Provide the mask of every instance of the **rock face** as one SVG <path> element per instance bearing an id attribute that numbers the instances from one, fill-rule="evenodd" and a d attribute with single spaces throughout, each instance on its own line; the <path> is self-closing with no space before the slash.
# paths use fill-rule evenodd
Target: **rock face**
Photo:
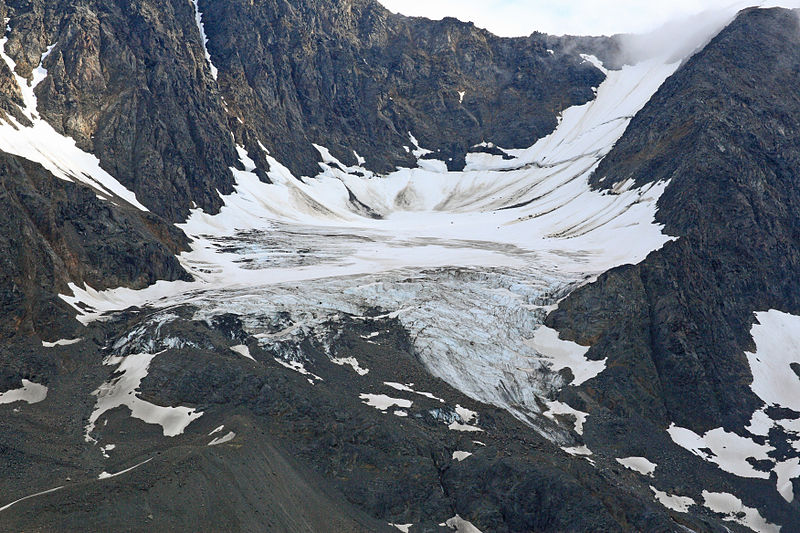
<path id="1" fill-rule="evenodd" d="M 701 432 L 713 427 L 746 424 L 758 401 L 749 388 L 752 378 L 743 352 L 755 349 L 749 333 L 755 310 L 778 309 L 795 314 L 799 311 L 800 241 L 796 223 L 800 216 L 798 135 L 800 99 L 792 88 L 798 83 L 800 31 L 795 13 L 783 10 L 753 10 L 743 14 L 667 81 L 645 109 L 634 118 L 629 129 L 594 174 L 594 183 L 601 188 L 630 179 L 638 183 L 672 180 L 660 202 L 657 220 L 665 225 L 665 232 L 680 238 L 638 265 L 610 272 L 597 283 L 575 292 L 548 321 L 568 337 L 593 346 L 596 358 L 608 356 L 620 363 L 619 368 L 641 383 L 635 395 L 626 390 L 608 390 L 603 402 L 614 403 L 623 412 L 630 410 L 662 422 L 672 421 Z"/>
<path id="2" fill-rule="evenodd" d="M 17 11 L 12 11 L 8 53 L 17 60 L 19 73 L 25 77 L 49 45 L 55 45 L 43 63 L 49 75 L 37 89 L 41 113 L 58 130 L 76 139 L 80 147 L 97 155 L 105 168 L 155 212 L 173 221 L 184 217 L 192 203 L 211 211 L 219 207 L 221 201 L 215 191 L 231 193 L 232 178 L 229 169 L 237 160 L 221 101 L 206 67 L 191 3 L 186 1 L 121 3 L 103 0 L 82 2 L 41 2 L 41 8 L 20 15 L 27 24 L 15 24 Z"/>
<path id="3" fill-rule="evenodd" d="M 484 531 L 522 531 L 671 530 L 674 522 L 653 502 L 643 502 L 618 482 L 631 482 L 623 472 L 598 473 L 586 460 L 575 461 L 505 412 L 476 403 L 428 374 L 410 351 L 411 343 L 397 319 L 344 317 L 328 326 L 337 341 L 330 345 L 319 335 L 300 336 L 293 346 L 318 378 L 313 386 L 306 376 L 286 369 L 275 361 L 278 352 L 263 349 L 235 317 L 222 316 L 211 322 L 192 320 L 196 309 L 185 307 L 145 316 L 137 312 L 120 315 L 104 326 L 92 325 L 82 343 L 51 350 L 47 364 L 31 355 L 31 346 L 18 345 L 13 348 L 29 360 L 23 376 L 49 385 L 57 409 L 22 406 L 23 416 L 1 420 L 5 461 L 0 467 L 2 490 L 12 501 L 33 492 L 30 486 L 64 487 L 55 492 L 30 499 L 3 512 L 2 531 L 25 530 L 55 524 L 69 530 L 118 527 L 141 532 L 152 528 L 259 531 L 267 524 L 278 530 L 392 531 L 388 523 L 413 524 L 418 531 L 448 531 L 438 525 L 458 514 L 478 523 Z M 96 397 L 72 392 L 86 389 L 103 373 L 97 362 L 106 341 L 114 345 L 115 354 L 159 351 L 136 395 L 156 405 L 194 405 L 204 413 L 186 432 L 166 442 L 159 428 L 129 417 L 128 409 L 116 409 L 91 433 L 101 446 L 114 443 L 105 460 L 94 446 L 87 454 L 82 427 L 64 414 L 87 420 Z M 365 404 L 353 391 L 380 392 L 388 390 L 393 398 L 407 398 L 412 404 L 404 417 Z M 449 421 L 462 420 L 454 407 L 475 410 L 480 433 L 449 430 Z M 332 363 L 325 351 L 355 358 L 370 370 L 364 377 Z M 436 391 L 436 398 L 390 389 L 383 383 L 391 378 L 414 384 L 418 391 Z M 30 422 L 63 429 L 45 440 L 39 432 L 26 441 Z M 228 348 L 235 343 L 249 346 L 251 361 Z M 138 464 L 142 466 L 117 477 L 98 479 L 100 472 L 116 473 Z M 212 446 L 208 443 L 233 431 L 233 441 Z M 457 449 L 471 452 L 467 463 L 452 458 Z M 689 517 L 685 523 L 700 531 L 703 523 Z M 65 371 L 75 365 L 93 369 L 78 373 Z M 0 363 L 0 377 L 15 372 Z M 38 460 L 29 460 L 31 446 L 38 450 Z"/>
<path id="4" fill-rule="evenodd" d="M 123 207 L 101 200 L 87 187 L 57 179 L 37 164 L 3 153 L 0 157 L 0 240 L 2 268 L 0 274 L 0 338 L 37 333 L 51 335 L 70 330 L 74 313 L 55 295 L 68 292 L 67 283 L 86 283 L 98 289 L 122 286 L 145 287 L 160 279 L 172 280 L 189 278 L 174 255 L 186 246 L 186 237 L 176 228 L 165 225 L 157 216 L 128 207 Z"/>
<path id="5" fill-rule="evenodd" d="M 525 39 L 503 39 L 453 19 L 436 22 L 394 16 L 374 1 L 340 2 L 315 0 L 294 3 L 198 2 L 217 81 L 207 61 L 192 2 L 177 0 L 167 2 L 91 0 L 48 2 L 0 2 L 0 10 L 11 20 L 6 49 L 21 76 L 28 78 L 50 45 L 54 46 L 43 62 L 49 76 L 36 89 L 40 112 L 56 129 L 74 138 L 80 147 L 97 155 L 105 168 L 155 212 L 173 221 L 185 218 L 192 203 L 212 213 L 222 205 L 216 191 L 231 193 L 232 177 L 228 168 L 238 164 L 230 131 L 255 156 L 260 155 L 259 141 L 297 174 L 315 175 L 320 157 L 311 143 L 325 144 L 344 162 L 356 163 L 353 149 L 366 158 L 366 167 L 384 172 L 415 161 L 402 146 L 410 146 L 409 132 L 455 168 L 463 165 L 464 153 L 473 145 L 487 140 L 508 148 L 524 148 L 554 129 L 558 112 L 589 100 L 604 75 L 576 54 L 548 54 L 549 39 L 539 33 Z M 3 108 L 13 113 L 18 92 L 6 75 Z"/>
<path id="6" fill-rule="evenodd" d="M 235 130 L 254 145 L 258 140 L 297 175 L 316 175 L 319 156 L 310 143 L 322 144 L 344 163 L 357 164 L 354 151 L 366 159 L 365 167 L 382 173 L 416 162 L 402 146 L 412 147 L 409 132 L 451 168 L 463 168 L 465 152 L 474 145 L 488 140 L 506 148 L 525 148 L 554 129 L 559 111 L 592 99 L 592 89 L 603 80 L 603 74 L 576 54 L 549 54 L 545 36 L 536 34 L 524 39 L 504 39 L 451 18 L 436 22 L 393 15 L 373 0 L 252 3 L 247 1 L 218 2 L 199 0 L 211 58 L 219 72 L 219 84 L 230 112 L 244 122 Z"/>
<path id="7" fill-rule="evenodd" d="M 800 98 L 794 89 L 800 82 L 800 29 L 796 12 L 778 9 L 746 11 L 663 85 L 594 174 L 594 185 L 605 188 L 629 179 L 639 183 L 672 180 L 659 204 L 658 218 L 668 234 L 680 237 L 638 264 L 615 269 L 570 295 L 546 321 L 564 337 L 592 347 L 586 357 L 608 360 L 609 369 L 585 393 L 605 416 L 594 431 L 609 443 L 642 426 L 666 427 L 673 423 L 701 434 L 719 426 L 743 436 L 754 411 L 764 404 L 752 391 L 753 376 L 744 352 L 756 350 L 750 333 L 757 311 L 776 309 L 796 315 L 800 312 L 800 235 L 797 223 L 800 218 L 800 158 L 798 154 Z M 772 459 L 791 460 L 799 455 L 795 448 L 777 451 Z M 741 484 L 741 490 L 760 498 L 768 487 Z M 796 501 L 791 508 L 772 507 L 775 514 L 796 515 Z M 796 419 L 800 413 L 789 413 L 785 416 Z"/>

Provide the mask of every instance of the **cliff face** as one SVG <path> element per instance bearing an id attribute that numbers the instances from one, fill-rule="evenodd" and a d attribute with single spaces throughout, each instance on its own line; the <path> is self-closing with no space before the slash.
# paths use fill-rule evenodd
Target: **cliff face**
<path id="1" fill-rule="evenodd" d="M 588 101 L 604 76 L 576 54 L 548 54 L 544 35 L 521 39 L 503 39 L 450 18 L 437 22 L 395 16 L 373 1 L 219 2 L 199 1 L 212 62 L 219 71 L 219 86 L 232 114 L 244 123 L 233 127 L 242 136 L 261 143 L 298 175 L 316 175 L 319 156 L 310 143 L 322 144 L 347 165 L 357 163 L 353 150 L 366 159 L 365 166 L 381 173 L 413 165 L 414 159 L 402 146 L 411 146 L 409 132 L 451 168 L 463 168 L 464 154 L 474 145 L 488 140 L 506 148 L 525 148 L 555 128 L 557 114 L 567 107 Z"/>
<path id="2" fill-rule="evenodd" d="M 702 435 L 718 427 L 745 437 L 752 434 L 751 418 L 764 406 L 775 420 L 798 417 L 798 413 L 765 404 L 753 391 L 755 372 L 744 353 L 757 351 L 751 333 L 758 312 L 773 309 L 796 315 L 800 312 L 800 235 L 797 223 L 800 218 L 800 160 L 798 156 L 800 99 L 794 89 L 800 82 L 800 29 L 796 12 L 782 10 L 751 10 L 744 13 L 666 82 L 593 175 L 593 183 L 602 189 L 629 179 L 641 183 L 671 180 L 656 214 L 668 234 L 680 237 L 639 264 L 615 269 L 570 295 L 546 321 L 566 337 L 591 346 L 588 358 L 608 359 L 610 368 L 586 393 L 606 415 L 592 432 L 609 445 L 645 424 L 665 427 L 673 423 Z M 787 435 L 777 426 L 764 441 L 778 449 L 769 455 L 772 461 L 794 461 L 799 451 L 784 444 Z M 755 483 L 740 483 L 739 490 L 759 496 L 768 489 Z"/>
<path id="3" fill-rule="evenodd" d="M 796 314 L 800 309 L 800 295 L 797 291 L 800 241 L 796 222 L 800 216 L 798 136 L 800 99 L 793 88 L 798 82 L 800 32 L 796 15 L 788 10 L 755 10 L 744 13 L 666 82 L 593 175 L 594 185 L 606 188 L 629 179 L 639 184 L 670 180 L 656 215 L 668 234 L 680 237 L 636 266 L 613 271 L 600 281 L 575 292 L 550 319 L 550 323 L 570 337 L 594 344 L 596 357 L 629 358 L 618 370 L 636 376 L 644 354 L 652 373 L 642 384 L 660 383 L 650 415 L 704 431 L 720 425 L 740 426 L 747 423 L 758 401 L 748 387 L 753 380 L 743 352 L 755 349 L 749 333 L 757 310 L 777 309 Z M 623 390 L 603 400 L 638 411 L 648 402 Z M 610 339 L 624 332 L 625 349 Z"/>
<path id="4" fill-rule="evenodd" d="M 165 225 L 157 216 L 129 207 L 116 206 L 100 199 L 86 187 L 57 179 L 38 165 L 24 159 L 3 153 L 0 162 L 0 238 L 2 269 L 0 276 L 0 313 L 4 318 L 0 326 L 0 339 L 19 335 L 63 333 L 72 330 L 74 313 L 55 295 L 69 291 L 68 283 L 86 283 L 97 288 L 111 288 L 121 285 L 142 288 L 161 280 L 189 279 L 174 255 L 186 248 L 186 237 L 176 228 Z"/>
<path id="5" fill-rule="evenodd" d="M 59 131 L 75 139 L 80 147 L 98 156 L 104 168 L 135 193 L 148 208 L 174 222 L 185 217 L 193 204 L 213 213 L 221 204 L 216 192 L 231 193 L 232 177 L 228 168 L 238 164 L 230 132 L 255 155 L 260 142 L 298 175 L 316 175 L 320 158 L 311 143 L 326 145 L 344 162 L 356 163 L 354 150 L 366 159 L 366 167 L 384 172 L 415 161 L 402 147 L 411 145 L 409 132 L 454 167 L 463 166 L 463 156 L 472 145 L 488 140 L 508 148 L 525 148 L 554 128 L 559 111 L 590 100 L 603 74 L 575 54 L 549 54 L 543 34 L 524 39 L 503 39 L 453 19 L 436 22 L 393 15 L 375 2 L 198 2 L 202 24 L 199 28 L 193 3 L 186 1 L 120 3 L 100 0 L 56 1 L 7 2 L 1 7 L 10 19 L 6 52 L 16 63 L 16 72 L 27 79 L 51 46 L 42 64 L 49 76 L 35 88 L 41 114 Z M 4 108 L 13 111 L 18 92 L 6 71 Z M 201 29 L 206 33 L 210 63 L 206 58 Z"/>

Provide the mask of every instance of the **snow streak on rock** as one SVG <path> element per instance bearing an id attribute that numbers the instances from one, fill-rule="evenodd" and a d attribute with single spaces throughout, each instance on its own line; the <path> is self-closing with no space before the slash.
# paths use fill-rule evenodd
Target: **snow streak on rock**
<path id="1" fill-rule="evenodd" d="M 213 63 L 207 47 L 208 40 L 203 21 L 203 16 L 199 7 L 198 0 L 192 0 L 195 12 L 195 19 L 201 38 L 204 52 L 211 74 L 216 81 L 218 77 L 218 70 Z"/>
<path id="2" fill-rule="evenodd" d="M 134 194 L 101 168 L 97 157 L 78 148 L 74 140 L 59 133 L 48 123 L 38 115 L 37 102 L 34 90 L 47 76 L 47 71 L 42 65 L 47 56 L 56 45 L 51 46 L 42 57 L 39 65 L 33 72 L 33 79 L 29 82 L 15 73 L 16 64 L 5 52 L 7 37 L 3 37 L 0 41 L 0 57 L 10 69 L 23 97 L 24 108 L 19 111 L 31 122 L 31 126 L 22 125 L 10 115 L 6 115 L 4 120 L 0 120 L 0 150 L 40 164 L 58 178 L 68 181 L 75 181 L 85 184 L 94 190 L 99 198 L 106 200 L 113 200 L 118 198 L 143 211 L 148 211 L 136 198 Z"/>

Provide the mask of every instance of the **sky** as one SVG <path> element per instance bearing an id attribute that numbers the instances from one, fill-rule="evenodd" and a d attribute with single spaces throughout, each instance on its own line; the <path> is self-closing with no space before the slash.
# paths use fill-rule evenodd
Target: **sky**
<path id="1" fill-rule="evenodd" d="M 449 16 L 472 22 L 501 36 L 522 36 L 537 31 L 558 35 L 566 34 L 581 35 L 609 35 L 617 33 L 645 33 L 672 19 L 695 15 L 703 11 L 759 4 L 761 0 L 746 2 L 731 0 L 474 0 L 379 0 L 391 11 L 413 16 L 424 16 L 436 19 Z M 800 2 L 793 0 L 786 0 L 782 2 L 770 2 L 793 7 Z"/>

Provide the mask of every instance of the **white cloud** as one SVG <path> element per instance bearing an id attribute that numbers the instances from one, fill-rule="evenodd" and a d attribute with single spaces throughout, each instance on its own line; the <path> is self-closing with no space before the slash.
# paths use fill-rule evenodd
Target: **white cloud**
<path id="1" fill-rule="evenodd" d="M 594 35 L 650 31 L 671 19 L 695 14 L 708 10 L 738 8 L 767 3 L 759 0 L 744 1 L 722 0 L 672 0 L 668 2 L 648 0 L 379 0 L 390 10 L 412 16 L 423 16 L 438 19 L 449 15 L 465 21 L 471 21 L 499 35 L 510 36 L 528 35 L 534 31 L 557 34 Z M 800 8 L 800 0 L 769 1 L 768 3 Z"/>

